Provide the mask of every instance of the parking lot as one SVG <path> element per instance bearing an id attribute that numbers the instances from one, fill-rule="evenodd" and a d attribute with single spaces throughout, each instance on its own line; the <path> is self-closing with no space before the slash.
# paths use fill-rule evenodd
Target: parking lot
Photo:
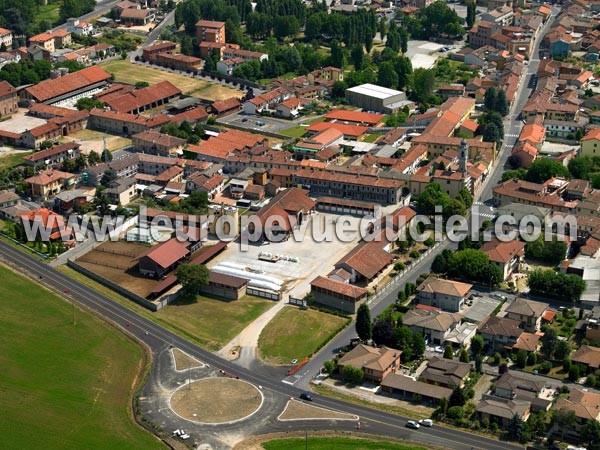
<path id="1" fill-rule="evenodd" d="M 343 233 L 349 242 L 335 239 L 331 242 L 316 242 L 311 232 L 312 224 L 320 224 L 324 222 L 331 226 L 341 216 L 317 212 L 310 217 L 304 236 L 297 239 L 290 237 L 287 241 L 276 243 L 250 244 L 244 252 L 238 241 L 229 246 L 227 250 L 210 263 L 211 267 L 226 262 L 238 264 L 257 270 L 261 270 L 264 274 L 275 276 L 286 282 L 285 289 L 291 296 L 302 297 L 310 290 L 310 282 L 318 275 L 325 275 L 333 269 L 334 264 L 353 248 L 358 242 L 358 225 L 361 219 L 354 217 L 349 218 L 352 225 L 345 227 L 352 230 Z M 280 260 L 276 262 L 263 261 L 258 259 L 260 252 L 267 252 L 272 254 L 298 258 L 298 262 Z M 322 229 L 325 225 L 320 225 L 316 228 Z"/>
<path id="2" fill-rule="evenodd" d="M 292 127 L 298 124 L 298 120 L 287 120 L 270 117 L 266 117 L 241 113 L 237 113 L 218 119 L 218 122 L 227 125 L 235 125 L 250 130 L 259 131 L 265 131 L 274 133 L 278 133 L 282 130 Z"/>

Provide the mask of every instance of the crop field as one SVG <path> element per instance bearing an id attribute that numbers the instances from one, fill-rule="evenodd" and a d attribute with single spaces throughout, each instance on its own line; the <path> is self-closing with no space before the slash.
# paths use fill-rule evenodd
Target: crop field
<path id="1" fill-rule="evenodd" d="M 72 323 L 72 309 L 69 304 L 30 280 L 0 265 L 0 365 L 2 369 L 0 380 L 0 406 L 2 413 L 0 424 L 1 448 L 6 449 L 18 449 L 43 448 L 47 450 L 60 449 L 163 449 L 162 444 L 134 422 L 131 413 L 131 400 L 135 381 L 146 362 L 141 348 L 121 334 L 98 319 L 80 310 L 75 311 L 76 324 Z"/>

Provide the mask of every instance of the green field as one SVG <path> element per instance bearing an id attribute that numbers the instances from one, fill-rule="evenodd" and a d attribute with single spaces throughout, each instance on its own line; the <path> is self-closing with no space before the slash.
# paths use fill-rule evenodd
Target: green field
<path id="1" fill-rule="evenodd" d="M 107 297 L 183 336 L 202 347 L 211 350 L 217 350 L 226 344 L 250 323 L 268 309 L 275 305 L 274 301 L 248 296 L 236 301 L 228 302 L 199 296 L 197 302 L 191 303 L 187 302 L 173 303 L 159 311 L 154 313 L 100 284 L 65 266 L 60 266 L 58 270 Z"/>
<path id="2" fill-rule="evenodd" d="M 69 304 L 31 281 L 0 266 L 0 365 L 2 372 L 0 379 L 0 407 L 2 411 L 0 434 L 3 449 L 27 449 L 31 448 L 58 449 L 158 449 L 166 448 L 150 434 L 134 423 L 130 410 L 134 380 L 146 362 L 140 347 L 98 319 L 80 310 L 76 310 L 76 325 L 72 325 L 72 310 Z"/>
<path id="3" fill-rule="evenodd" d="M 263 330 L 259 339 L 259 347 L 261 355 L 266 361 L 283 364 L 289 364 L 292 359 L 300 360 L 313 354 L 350 320 L 345 318 L 311 309 L 304 310 L 292 307 L 285 307 L 273 318 Z"/>
<path id="4" fill-rule="evenodd" d="M 308 446 L 311 450 L 427 450 L 425 447 L 405 445 L 396 443 L 381 441 L 376 441 L 363 439 L 343 438 L 322 437 L 312 438 L 309 437 Z M 262 447 L 266 450 L 304 450 L 306 448 L 306 440 L 301 438 L 295 439 L 281 439 L 269 441 L 262 444 Z"/>
<path id="5" fill-rule="evenodd" d="M 25 152 L 19 151 L 19 152 L 6 155 L 0 157 L 0 170 L 2 169 L 11 168 L 19 165 L 23 163 L 23 157 L 28 155 L 32 153 L 30 150 Z"/>

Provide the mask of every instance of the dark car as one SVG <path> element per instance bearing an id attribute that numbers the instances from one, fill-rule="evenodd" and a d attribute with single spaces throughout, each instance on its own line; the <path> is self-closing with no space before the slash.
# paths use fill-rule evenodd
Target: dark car
<path id="1" fill-rule="evenodd" d="M 306 393 L 301 393 L 303 394 L 300 394 L 299 398 L 303 400 L 309 401 L 313 401 L 313 397 L 310 395 Z"/>

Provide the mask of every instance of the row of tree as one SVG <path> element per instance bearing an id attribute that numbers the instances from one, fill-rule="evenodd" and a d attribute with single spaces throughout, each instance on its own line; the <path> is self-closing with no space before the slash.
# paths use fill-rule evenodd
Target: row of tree
<path id="1" fill-rule="evenodd" d="M 575 302 L 579 300 L 586 287 L 586 282 L 580 277 L 576 275 L 566 274 L 549 270 L 536 269 L 528 274 L 527 282 L 532 294 L 542 296 L 549 296 L 553 298 L 562 299 Z"/>
<path id="2" fill-rule="evenodd" d="M 503 275 L 499 267 L 493 263 L 489 261 L 489 257 L 484 253 L 475 249 L 466 249 L 453 252 L 450 250 L 446 249 L 433 260 L 431 268 L 432 272 L 450 277 L 450 278 L 461 279 L 486 284 L 497 285 L 503 281 Z"/>
<path id="3" fill-rule="evenodd" d="M 448 218 L 453 215 L 459 215 L 466 218 L 467 211 L 472 205 L 473 201 L 472 196 L 468 190 L 464 187 L 460 190 L 455 198 L 451 198 L 450 195 L 442 191 L 441 187 L 439 183 L 431 183 L 414 199 L 416 203 L 416 208 L 419 213 L 430 216 L 434 216 L 437 212 L 436 208 L 441 207 L 442 214 L 444 218 Z"/>
<path id="4" fill-rule="evenodd" d="M 567 246 L 564 240 L 559 240 L 555 235 L 550 241 L 546 241 L 543 234 L 542 234 L 534 241 L 525 243 L 525 256 L 528 258 L 547 262 L 553 264 L 557 264 L 566 258 Z"/>

